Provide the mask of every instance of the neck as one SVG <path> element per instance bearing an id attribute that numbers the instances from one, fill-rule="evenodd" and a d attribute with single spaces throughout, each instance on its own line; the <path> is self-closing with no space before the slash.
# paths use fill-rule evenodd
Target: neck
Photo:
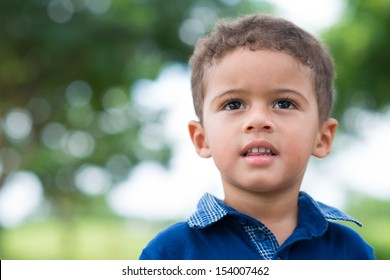
<path id="1" fill-rule="evenodd" d="M 275 236 L 280 246 L 291 235 L 298 223 L 298 204 L 297 202 L 299 191 L 294 189 L 274 192 L 252 192 L 240 189 L 228 190 L 225 189 L 225 198 L 224 202 L 235 209 L 260 221 L 270 229 Z"/>

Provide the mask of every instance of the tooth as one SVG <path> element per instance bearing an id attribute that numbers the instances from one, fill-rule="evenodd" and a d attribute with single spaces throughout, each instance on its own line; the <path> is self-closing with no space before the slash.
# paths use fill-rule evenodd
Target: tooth
<path id="1" fill-rule="evenodd" d="M 258 153 L 259 151 L 259 149 L 257 148 L 252 148 L 252 152 L 254 153 Z"/>
<path id="2" fill-rule="evenodd" d="M 270 154 L 271 152 L 271 150 L 270 149 L 266 149 L 266 153 Z"/>
<path id="3" fill-rule="evenodd" d="M 266 149 L 264 148 L 260 148 L 258 149 L 260 153 L 262 153 L 266 152 Z"/>

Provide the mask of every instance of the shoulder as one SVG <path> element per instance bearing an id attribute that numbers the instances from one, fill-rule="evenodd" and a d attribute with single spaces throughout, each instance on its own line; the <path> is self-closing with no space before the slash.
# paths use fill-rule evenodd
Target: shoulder
<path id="1" fill-rule="evenodd" d="M 339 223 L 333 222 L 329 222 L 329 226 L 327 231 L 326 236 L 329 242 L 333 243 L 335 248 L 339 252 L 345 255 L 349 259 L 374 259 L 375 257 L 373 249 L 356 231 L 351 228 Z"/>
<path id="2" fill-rule="evenodd" d="M 358 232 L 351 228 L 347 226 L 340 223 L 334 222 L 329 222 L 329 226 L 327 232 L 328 237 L 334 240 L 335 241 L 341 241 L 339 242 L 345 244 L 358 243 L 366 243 L 363 239 L 358 233 Z"/>
<path id="3" fill-rule="evenodd" d="M 140 259 L 153 259 L 157 260 L 168 259 L 181 259 L 185 258 L 186 250 L 191 250 L 192 247 L 194 247 L 194 229 L 189 227 L 188 223 L 184 222 L 179 222 L 169 227 L 158 234 L 149 243 L 143 250 L 141 254 Z"/>
<path id="4" fill-rule="evenodd" d="M 360 227 L 362 224 L 352 217 L 333 207 L 314 200 L 308 194 L 301 192 L 299 198 L 299 204 L 300 210 L 299 214 L 300 228 L 310 236 L 308 242 L 302 242 L 306 245 L 301 245 L 300 250 L 304 255 L 297 255 L 298 258 L 311 256 L 312 258 L 329 259 L 347 259 L 351 260 L 360 259 L 375 259 L 373 250 L 369 244 L 352 228 L 348 227 L 341 223 L 350 222 Z"/>

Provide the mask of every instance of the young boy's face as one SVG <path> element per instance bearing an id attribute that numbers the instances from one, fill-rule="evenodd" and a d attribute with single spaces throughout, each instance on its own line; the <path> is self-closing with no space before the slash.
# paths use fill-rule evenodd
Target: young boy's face
<path id="1" fill-rule="evenodd" d="M 247 192 L 267 192 L 284 190 L 288 188 L 299 188 L 310 156 L 325 157 L 330 151 L 332 142 L 338 121 L 331 119 L 319 124 L 317 101 L 313 87 L 312 71 L 285 53 L 266 50 L 253 51 L 246 49 L 239 49 L 227 55 L 206 71 L 203 124 L 194 121 L 189 123 L 189 131 L 198 154 L 203 157 L 212 157 L 221 174 L 225 192 L 231 190 L 239 190 Z"/>

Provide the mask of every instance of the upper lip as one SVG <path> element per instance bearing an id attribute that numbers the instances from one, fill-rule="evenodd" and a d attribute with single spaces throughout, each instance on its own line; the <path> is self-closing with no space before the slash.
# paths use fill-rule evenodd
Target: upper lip
<path id="1" fill-rule="evenodd" d="M 277 149 L 268 141 L 266 140 L 253 140 L 245 146 L 242 150 L 241 154 L 242 156 L 246 156 L 248 152 L 249 151 L 255 148 L 260 149 L 264 149 L 271 152 L 272 155 L 277 155 L 278 153 Z"/>

